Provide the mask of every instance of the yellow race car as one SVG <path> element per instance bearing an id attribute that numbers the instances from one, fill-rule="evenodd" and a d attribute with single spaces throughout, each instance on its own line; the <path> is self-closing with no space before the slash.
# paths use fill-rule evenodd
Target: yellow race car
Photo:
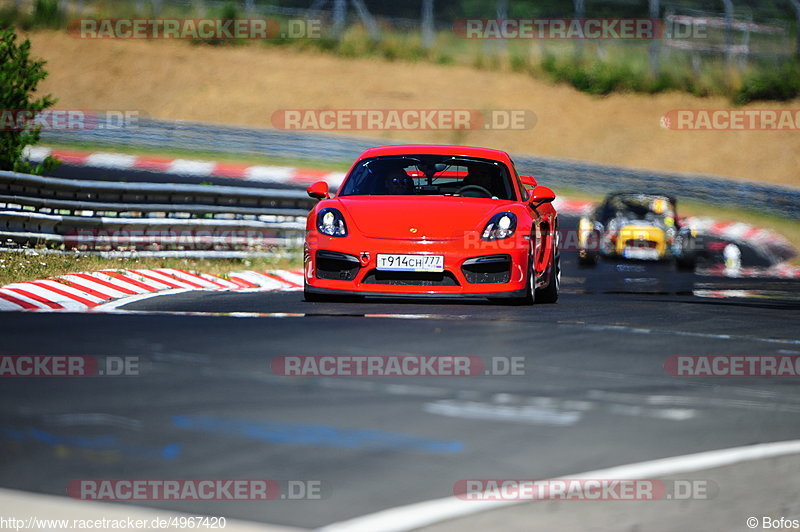
<path id="1" fill-rule="evenodd" d="M 690 227 L 681 225 L 677 216 L 675 198 L 664 194 L 640 193 L 615 193 L 607 196 L 591 215 L 583 217 L 579 222 L 578 235 L 579 264 L 586 266 L 594 266 L 601 257 L 654 261 L 663 260 L 674 260 L 679 268 L 693 270 L 696 262 L 696 234 Z"/>

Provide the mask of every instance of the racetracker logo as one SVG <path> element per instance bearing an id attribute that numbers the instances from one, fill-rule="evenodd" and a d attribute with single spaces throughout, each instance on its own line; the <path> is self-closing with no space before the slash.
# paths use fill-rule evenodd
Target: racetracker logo
<path id="1" fill-rule="evenodd" d="M 485 375 L 525 375 L 525 361 L 523 357 L 492 357 L 488 365 L 478 356 L 435 355 L 431 356 L 414 355 L 360 356 L 279 356 L 272 360 L 270 368 L 276 375 L 292 377 L 467 377 Z"/>
<path id="2" fill-rule="evenodd" d="M 284 130 L 318 130 L 325 131 L 342 130 L 346 131 L 427 130 L 441 131 L 460 130 L 529 130 L 535 126 L 537 119 L 533 111 L 524 109 L 503 109 L 485 110 L 463 109 L 284 109 L 273 112 L 271 123 L 274 128 Z"/>
<path id="3" fill-rule="evenodd" d="M 800 377 L 800 356 L 796 355 L 735 356 L 684 356 L 676 355 L 666 359 L 663 367 L 669 375 L 677 377 Z"/>
<path id="4" fill-rule="evenodd" d="M 106 501 L 260 501 L 283 500 L 320 500 L 328 497 L 329 487 L 320 480 L 227 479 L 81 479 L 71 481 L 67 488 L 67 493 L 70 497 L 81 500 Z"/>
<path id="5" fill-rule="evenodd" d="M 36 129 L 47 131 L 76 131 L 99 130 L 115 130 L 138 127 L 142 112 L 133 110 L 106 110 L 102 111 L 74 109 L 55 109 L 36 112 L 25 110 L 0 109 L 0 131 L 22 131 Z"/>
<path id="6" fill-rule="evenodd" d="M 782 131 L 793 131 L 800 130 L 800 109 L 678 109 L 668 111 L 661 119 L 662 127 L 672 130 L 705 131 L 747 130 Z"/>
<path id="7" fill-rule="evenodd" d="M 33 355 L 29 356 L 21 355 L 0 355 L 0 377 L 84 377 L 97 375 L 102 376 L 134 376 L 139 375 L 139 357 L 120 357 L 116 356 L 98 357 L 75 355 Z"/>
<path id="8" fill-rule="evenodd" d="M 719 489 L 715 482 L 704 480 L 675 480 L 667 481 L 647 479 L 465 479 L 456 482 L 453 487 L 453 494 L 460 499 L 470 501 L 642 501 L 669 500 L 705 500 L 716 497 Z"/>
<path id="9" fill-rule="evenodd" d="M 600 19 L 592 18 L 584 19 L 562 18 L 504 18 L 500 19 L 459 19 L 453 26 L 454 33 L 461 38 L 470 39 L 508 40 L 516 39 L 539 40 L 651 40 L 660 38 L 664 34 L 662 21 L 658 19 L 628 19 L 616 18 Z"/>
<path id="10" fill-rule="evenodd" d="M 70 21 L 67 32 L 75 38 L 86 39 L 147 40 L 188 40 L 211 41 L 240 40 L 300 39 L 322 37 L 322 22 L 318 20 L 292 19 L 281 21 L 274 19 L 241 18 L 233 19 L 196 18 L 154 19 L 126 19 L 78 19 Z"/>
<path id="11" fill-rule="evenodd" d="M 64 244 L 67 249 L 83 250 L 125 250 L 129 249 L 144 250 L 216 250 L 220 251 L 233 250 L 272 249 L 279 246 L 301 246 L 303 242 L 302 236 L 296 236 L 291 229 L 249 230 L 231 230 L 214 228 L 206 230 L 174 230 L 135 229 L 125 230 L 84 230 L 70 231 L 65 236 Z"/>

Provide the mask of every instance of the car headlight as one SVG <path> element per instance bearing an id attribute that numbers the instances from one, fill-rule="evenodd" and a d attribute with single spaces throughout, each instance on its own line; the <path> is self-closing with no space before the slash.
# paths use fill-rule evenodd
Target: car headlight
<path id="1" fill-rule="evenodd" d="M 340 211 L 334 208 L 325 208 L 320 210 L 317 216 L 317 229 L 323 234 L 334 237 L 342 237 L 347 236 L 347 230 L 344 218 Z"/>
<path id="2" fill-rule="evenodd" d="M 482 235 L 482 240 L 498 240 L 508 238 L 514 234 L 517 224 L 517 218 L 512 212 L 503 212 L 493 216 L 484 228 Z"/>

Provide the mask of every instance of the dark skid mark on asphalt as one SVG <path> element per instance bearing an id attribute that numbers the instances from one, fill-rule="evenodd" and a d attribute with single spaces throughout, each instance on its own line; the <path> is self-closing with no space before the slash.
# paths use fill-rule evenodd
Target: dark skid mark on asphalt
<path id="1" fill-rule="evenodd" d="M 0 428 L 0 438 L 21 443 L 37 443 L 54 447 L 59 446 L 97 451 L 116 451 L 127 455 L 148 458 L 159 458 L 167 460 L 173 460 L 181 454 L 181 445 L 177 443 L 170 443 L 163 446 L 141 446 L 130 444 L 120 440 L 117 436 L 110 434 L 102 434 L 75 436 L 71 435 L 62 435 L 46 431 L 32 426 L 20 427 L 5 425 Z"/>
<path id="2" fill-rule="evenodd" d="M 432 440 L 401 433 L 381 430 L 345 429 L 327 425 L 303 423 L 290 423 L 267 420 L 239 420 L 200 415 L 186 415 L 172 417 L 172 423 L 175 427 L 197 432 L 202 432 L 230 436 L 236 436 L 276 444 L 336 448 L 394 451 L 419 451 L 431 453 L 461 453 L 464 449 L 463 442 L 452 440 Z"/>

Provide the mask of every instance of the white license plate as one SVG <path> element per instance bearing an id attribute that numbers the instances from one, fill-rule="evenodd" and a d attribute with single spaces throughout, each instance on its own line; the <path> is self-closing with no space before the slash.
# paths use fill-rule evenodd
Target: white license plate
<path id="1" fill-rule="evenodd" d="M 623 251 L 623 258 L 642 260 L 659 260 L 659 254 L 658 250 L 654 249 L 626 248 Z"/>
<path id="2" fill-rule="evenodd" d="M 377 254 L 377 269 L 383 271 L 403 271 L 426 272 L 442 272 L 444 269 L 444 255 L 394 254 Z"/>

